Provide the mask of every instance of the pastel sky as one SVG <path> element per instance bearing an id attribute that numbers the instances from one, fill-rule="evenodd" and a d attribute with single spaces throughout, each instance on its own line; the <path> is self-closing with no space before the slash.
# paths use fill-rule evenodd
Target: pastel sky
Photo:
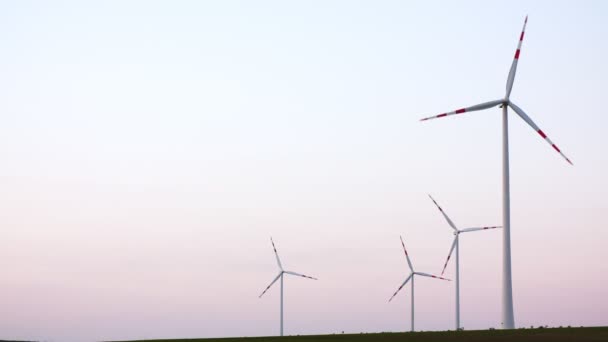
<path id="1" fill-rule="evenodd" d="M 421 117 L 501 98 L 525 14 L 530 17 L 512 97 L 575 163 L 571 167 L 517 116 L 510 115 L 513 271 L 516 326 L 608 325 L 608 212 L 606 82 L 608 75 L 608 3 L 599 1 L 415 1 L 96 1 L 4 1 L 0 3 L 0 282 L 0 338 L 57 341 L 277 335 L 280 296 L 277 286 L 261 299 L 257 297 L 277 273 L 269 239 L 272 235 L 286 268 L 320 278 L 316 281 L 294 278 L 285 279 L 285 333 L 294 334 L 352 333 L 409 330 L 409 287 L 389 304 L 388 299 L 408 273 L 398 237 L 403 236 L 417 271 L 440 273 L 452 239 L 450 229 L 425 194 L 431 193 L 460 227 L 501 224 L 501 121 L 499 109 L 421 123 Z M 500 327 L 501 231 L 470 233 L 461 238 L 461 284 L 462 324 L 467 330 Z M 416 283 L 416 322 L 420 330 L 453 329 L 454 284 L 421 278 Z M 445 274 L 454 276 L 453 263 Z"/>

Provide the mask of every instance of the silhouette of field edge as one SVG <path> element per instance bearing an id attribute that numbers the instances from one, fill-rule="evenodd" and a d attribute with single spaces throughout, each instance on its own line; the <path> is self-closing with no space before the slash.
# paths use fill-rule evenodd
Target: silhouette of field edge
<path id="1" fill-rule="evenodd" d="M 115 342 L 213 342 L 262 342 L 266 341 L 303 342 L 351 342 L 401 341 L 424 342 L 439 341 L 444 342 L 508 341 L 534 342 L 565 341 L 608 341 L 608 327 L 581 327 L 579 328 L 533 328 L 506 330 L 482 330 L 460 331 L 443 331 L 384 333 L 337 334 L 323 335 L 304 335 L 262 337 L 203 338 L 171 339 L 120 341 Z"/>

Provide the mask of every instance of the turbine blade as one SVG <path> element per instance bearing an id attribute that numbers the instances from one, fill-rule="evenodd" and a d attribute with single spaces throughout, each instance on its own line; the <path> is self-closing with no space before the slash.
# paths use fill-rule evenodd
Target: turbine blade
<path id="1" fill-rule="evenodd" d="M 448 281 L 452 281 L 449 279 L 438 276 L 433 275 L 425 273 L 417 272 L 414 273 L 417 275 L 428 277 L 444 280 Z"/>
<path id="2" fill-rule="evenodd" d="M 508 76 L 506 88 L 506 94 L 505 99 L 509 99 L 513 87 L 517 66 L 524 37 L 525 30 L 527 23 L 528 17 L 526 16 L 520 37 L 515 55 Z"/>
<path id="3" fill-rule="evenodd" d="M 469 228 L 463 229 L 459 232 L 469 232 L 483 230 L 494 229 L 498 228 L 502 228 L 502 226 L 486 226 L 488 227 L 483 227 Z"/>
<path id="4" fill-rule="evenodd" d="M 315 280 L 319 280 L 318 279 L 310 276 L 305 275 L 290 271 L 284 271 L 284 273 L 290 274 L 296 276 L 302 277 Z"/>
<path id="5" fill-rule="evenodd" d="M 282 271 L 283 269 L 283 268 L 274 243 L 272 238 L 271 236 L 271 241 L 276 258 L 278 266 Z"/>
<path id="6" fill-rule="evenodd" d="M 433 198 L 429 193 L 429 197 L 437 207 L 442 214 L 445 218 L 450 226 L 455 230 L 458 231 L 458 230 L 454 224 L 451 220 L 443 210 Z"/>
<path id="7" fill-rule="evenodd" d="M 280 272 L 277 276 L 267 287 L 259 296 L 259 298 L 261 298 L 275 282 L 281 277 L 283 272 Z"/>
<path id="8" fill-rule="evenodd" d="M 561 151 L 547 136 L 532 120 L 523 110 L 513 103 L 509 101 L 509 106 L 527 123 L 545 140 L 570 164 L 573 165 L 573 164 Z"/>
<path id="9" fill-rule="evenodd" d="M 413 267 L 408 254 L 404 244 L 404 242 L 401 236 L 400 237 L 403 248 L 408 264 L 411 271 L 414 272 Z"/>
<path id="10" fill-rule="evenodd" d="M 456 246 L 457 241 L 458 237 L 459 236 L 455 236 L 451 247 L 446 261 L 444 265 L 443 269 L 441 273 L 441 275 L 443 275 L 453 252 Z"/>
<path id="11" fill-rule="evenodd" d="M 440 118 L 452 115 L 465 113 L 466 112 L 470 112 L 482 110 L 494 107 L 505 102 L 502 98 L 501 100 L 497 100 L 483 103 L 469 107 L 463 108 L 450 112 L 448 112 L 421 119 L 420 121 L 424 121 L 432 119 Z"/>
<path id="12" fill-rule="evenodd" d="M 412 277 L 414 273 L 411 273 L 399 287 L 395 293 L 393 294 L 389 300 L 389 303 L 397 294 L 407 283 Z"/>

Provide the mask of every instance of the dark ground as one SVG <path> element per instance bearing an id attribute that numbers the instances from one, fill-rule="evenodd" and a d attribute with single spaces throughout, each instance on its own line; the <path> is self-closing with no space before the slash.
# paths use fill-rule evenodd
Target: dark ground
<path id="1" fill-rule="evenodd" d="M 409 341 L 416 342 L 478 342 L 484 341 L 545 342 L 551 341 L 564 342 L 574 342 L 599 341 L 608 342 L 608 327 L 591 327 L 587 328 L 541 328 L 531 329 L 497 330 L 459 331 L 400 333 L 341 334 L 274 337 L 224 338 L 214 339 L 176 339 L 154 340 L 144 340 L 148 342 L 233 342 L 352 342 L 405 342 Z"/>

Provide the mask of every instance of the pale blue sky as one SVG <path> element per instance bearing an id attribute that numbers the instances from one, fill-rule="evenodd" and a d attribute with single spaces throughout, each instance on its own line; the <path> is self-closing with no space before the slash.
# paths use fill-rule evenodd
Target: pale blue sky
<path id="1" fill-rule="evenodd" d="M 575 163 L 570 167 L 518 117 L 510 116 L 514 288 L 517 325 L 608 325 L 606 228 L 608 156 L 604 139 L 608 121 L 603 103 L 608 75 L 608 6 L 604 2 L 510 1 L 500 2 L 306 1 L 218 1 L 0 2 L 0 240 L 0 331 L 3 338 L 72 341 L 111 339 L 272 335 L 278 332 L 278 287 L 261 300 L 256 297 L 276 273 L 269 237 L 274 236 L 285 264 L 297 271 L 319 277 L 319 282 L 286 279 L 286 334 L 409 330 L 409 291 L 386 303 L 407 272 L 397 236 L 403 234 L 417 269 L 434 273 L 440 272 L 453 236 L 425 194 L 432 193 L 454 221 L 463 226 L 500 224 L 500 118 L 498 109 L 421 124 L 419 118 L 502 97 L 508 72 L 525 15 L 530 17 L 512 97 Z M 467 329 L 500 326 L 500 232 L 482 232 L 461 240 L 462 322 Z M 453 327 L 453 284 L 417 281 L 417 328 L 439 331 Z"/>

